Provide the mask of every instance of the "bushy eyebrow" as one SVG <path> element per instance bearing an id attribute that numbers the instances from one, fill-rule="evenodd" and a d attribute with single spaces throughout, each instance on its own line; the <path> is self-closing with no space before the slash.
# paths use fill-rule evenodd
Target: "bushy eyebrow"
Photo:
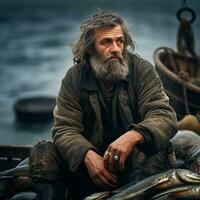
<path id="1" fill-rule="evenodd" d="M 105 37 L 100 40 L 99 43 L 110 42 L 112 42 L 114 40 L 119 41 L 120 40 L 124 40 L 124 36 L 120 36 L 114 39 L 111 37 Z"/>

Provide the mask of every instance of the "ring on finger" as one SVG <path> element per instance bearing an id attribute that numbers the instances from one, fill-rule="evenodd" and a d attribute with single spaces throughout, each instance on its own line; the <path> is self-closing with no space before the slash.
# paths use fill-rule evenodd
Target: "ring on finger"
<path id="1" fill-rule="evenodd" d="M 119 161 L 119 157 L 120 156 L 116 155 L 113 157 L 114 161 Z"/>

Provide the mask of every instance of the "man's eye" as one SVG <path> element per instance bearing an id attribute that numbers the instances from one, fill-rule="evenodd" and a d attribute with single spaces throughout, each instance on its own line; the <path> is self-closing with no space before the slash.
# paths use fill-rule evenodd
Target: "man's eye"
<path id="1" fill-rule="evenodd" d="M 119 38 L 116 42 L 119 44 L 123 44 L 124 42 L 124 40 L 120 38 L 120 40 Z"/>
<path id="2" fill-rule="evenodd" d="M 112 40 L 106 39 L 102 41 L 101 44 L 104 45 L 108 45 L 112 43 Z"/>

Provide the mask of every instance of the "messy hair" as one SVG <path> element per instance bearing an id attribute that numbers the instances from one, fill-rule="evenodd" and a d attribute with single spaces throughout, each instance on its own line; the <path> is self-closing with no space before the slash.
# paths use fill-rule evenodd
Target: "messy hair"
<path id="1" fill-rule="evenodd" d="M 125 51 L 128 51 L 128 47 L 130 51 L 134 51 L 135 47 L 134 43 L 130 35 L 129 34 L 127 29 L 122 18 L 110 11 L 106 11 L 98 10 L 96 14 L 84 22 L 83 23 L 80 27 L 81 34 L 79 39 L 77 43 L 73 44 L 72 49 L 72 51 L 74 58 L 73 58 L 75 63 L 79 63 L 84 65 L 88 62 L 89 55 L 88 51 L 94 51 L 94 44 L 95 40 L 94 35 L 96 30 L 100 28 L 113 28 L 119 25 L 120 25 L 123 31 L 124 35 L 124 41 Z"/>

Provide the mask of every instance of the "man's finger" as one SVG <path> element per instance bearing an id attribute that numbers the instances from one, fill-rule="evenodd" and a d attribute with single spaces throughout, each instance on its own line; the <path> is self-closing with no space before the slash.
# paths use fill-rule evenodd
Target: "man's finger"
<path id="1" fill-rule="evenodd" d="M 119 166 L 120 154 L 117 149 L 113 152 L 112 162 L 111 160 L 112 164 L 111 165 L 113 173 L 117 173 L 119 170 Z"/>
<path id="2" fill-rule="evenodd" d="M 104 164 L 107 170 L 111 171 L 110 158 L 112 157 L 112 153 L 107 151 L 106 151 L 103 158 Z"/>
<path id="3" fill-rule="evenodd" d="M 109 163 L 109 153 L 110 152 L 106 151 L 103 158 L 104 164 L 107 169 L 108 169 Z"/>
<path id="4" fill-rule="evenodd" d="M 119 172 L 120 171 L 119 166 L 119 160 L 115 158 L 114 159 L 113 164 L 114 162 L 114 168 L 115 174 Z"/>
<path id="5" fill-rule="evenodd" d="M 122 171 L 125 169 L 125 165 L 126 157 L 124 154 L 121 154 L 119 161 L 119 170 Z"/>
<path id="6" fill-rule="evenodd" d="M 114 184 L 117 184 L 118 183 L 117 178 L 114 174 L 112 174 L 107 171 L 104 172 L 104 177 L 110 182 Z"/>
<path id="7" fill-rule="evenodd" d="M 98 181 L 101 187 L 102 186 L 104 188 L 111 188 L 109 187 L 113 188 L 117 186 L 117 183 L 115 183 L 111 181 L 108 180 L 108 178 L 102 175 L 103 176 L 100 176 Z"/>

